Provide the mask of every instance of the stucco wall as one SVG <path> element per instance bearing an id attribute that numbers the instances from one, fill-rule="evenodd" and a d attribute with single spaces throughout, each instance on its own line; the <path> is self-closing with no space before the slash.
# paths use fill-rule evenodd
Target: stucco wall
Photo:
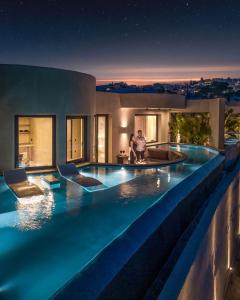
<path id="1" fill-rule="evenodd" d="M 224 147 L 224 130 L 225 110 L 225 100 L 223 99 L 213 99 L 210 103 L 209 111 L 210 115 L 210 125 L 212 130 L 211 139 L 210 141 L 212 146 L 213 146 L 219 149 L 223 149 Z"/>
<path id="2" fill-rule="evenodd" d="M 96 113 L 101 114 L 110 114 L 113 129 L 110 138 L 112 145 L 112 155 L 110 158 L 110 162 L 116 162 L 116 156 L 120 150 L 129 151 L 128 143 L 131 132 L 136 134 L 136 128 L 134 128 L 134 116 L 137 114 L 157 114 L 159 118 L 158 129 L 158 142 L 169 142 L 169 128 L 168 124 L 171 112 L 184 112 L 188 113 L 195 112 L 208 112 L 210 115 L 210 124 L 212 131 L 210 142 L 210 145 L 217 148 L 224 148 L 224 117 L 225 103 L 224 99 L 191 100 L 186 102 L 178 95 L 156 94 L 121 94 L 102 92 L 96 92 Z M 156 106 L 157 109 L 150 109 L 152 108 Z M 165 100 L 164 97 L 168 97 Z"/>
<path id="3" fill-rule="evenodd" d="M 56 163 L 64 163 L 66 159 L 66 127 L 66 115 L 93 115 L 95 111 L 95 78 L 89 75 L 81 73 L 50 68 L 26 66 L 14 65 L 0 65 L 0 155 L 0 169 L 14 168 L 15 143 L 14 120 L 15 115 L 56 115 Z M 89 123 L 88 131 L 92 130 Z"/>
<path id="4" fill-rule="evenodd" d="M 132 133 L 136 134 L 137 128 L 134 128 L 134 116 L 137 114 L 158 114 L 158 142 L 168 142 L 168 131 L 169 111 L 163 111 L 147 109 L 141 109 L 122 107 L 121 99 L 122 95 L 113 93 L 97 92 L 96 95 L 96 114 L 109 114 L 111 121 L 112 127 L 112 131 L 109 138 L 112 145 L 112 154 L 109 161 L 112 162 L 116 162 L 116 157 L 120 150 L 125 150 L 127 154 L 129 150 L 129 138 Z M 141 95 L 140 93 L 135 95 Z"/>
<path id="5" fill-rule="evenodd" d="M 105 114 L 109 115 L 110 120 L 109 141 L 109 153 L 109 162 L 115 162 L 116 156 L 119 152 L 120 148 L 121 122 L 120 124 L 121 117 L 120 106 L 120 99 L 118 94 L 113 94 L 101 92 L 102 93 L 98 92 L 96 94 L 96 114 Z M 127 121 L 127 115 L 126 117 L 126 123 Z"/>
<path id="6" fill-rule="evenodd" d="M 239 210 L 240 202 L 239 196 L 240 186 L 240 174 L 239 172 L 240 162 L 238 162 L 233 171 L 224 176 L 210 197 L 202 215 L 193 233 L 184 248 L 176 264 L 159 295 L 158 300 L 174 299 L 183 300 L 191 300 L 189 299 L 200 300 L 204 299 L 213 300 L 224 300 L 226 295 L 226 290 L 231 273 L 236 267 L 236 260 L 239 250 L 239 220 L 240 214 Z"/>
<path id="7" fill-rule="evenodd" d="M 185 96 L 183 96 L 176 94 L 158 94 L 138 93 L 134 93 L 130 94 L 119 94 L 120 96 L 121 103 L 121 107 L 130 108 L 144 108 L 142 109 L 151 108 L 161 108 L 168 109 L 175 108 L 173 109 L 180 108 L 184 108 L 186 107 L 186 103 Z"/>
<path id="8" fill-rule="evenodd" d="M 223 196 L 220 204 L 215 213 L 207 233 L 200 247 L 198 255 L 191 268 L 177 300 L 195 299 L 196 300 L 201 299 L 224 300 L 225 292 L 229 274 L 234 266 L 234 258 L 236 255 L 236 249 L 237 235 L 239 234 L 238 223 L 239 213 L 238 209 L 239 203 L 239 173 L 229 187 L 227 191 Z"/>

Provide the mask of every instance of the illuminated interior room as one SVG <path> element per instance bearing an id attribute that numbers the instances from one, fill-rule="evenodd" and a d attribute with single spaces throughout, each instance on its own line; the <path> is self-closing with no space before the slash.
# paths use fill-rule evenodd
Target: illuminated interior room
<path id="1" fill-rule="evenodd" d="M 53 148 L 53 143 L 55 142 L 53 137 L 54 133 L 54 117 L 32 116 L 27 117 L 16 117 L 16 124 L 18 135 L 16 136 L 17 142 L 17 149 L 16 154 L 18 167 L 39 167 L 52 166 L 54 157 Z"/>
<path id="2" fill-rule="evenodd" d="M 137 130 L 142 130 L 143 136 L 145 136 L 147 143 L 151 143 L 159 141 L 158 140 L 158 116 L 156 115 L 135 115 L 135 125 L 134 123 L 135 132 L 139 131 Z"/>
<path id="3" fill-rule="evenodd" d="M 67 117 L 67 162 L 84 160 L 85 142 L 85 127 L 86 119 L 83 117 Z"/>
<path id="4" fill-rule="evenodd" d="M 106 115 L 96 115 L 95 118 L 95 123 L 96 143 L 96 162 L 101 163 L 106 163 L 108 160 L 108 125 L 109 127 L 108 120 L 108 116 Z"/>

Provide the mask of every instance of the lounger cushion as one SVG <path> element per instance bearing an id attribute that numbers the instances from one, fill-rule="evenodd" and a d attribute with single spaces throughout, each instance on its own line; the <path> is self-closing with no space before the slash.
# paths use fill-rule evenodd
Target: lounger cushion
<path id="1" fill-rule="evenodd" d="M 71 177 L 72 182 L 73 181 L 84 187 L 90 187 L 95 186 L 102 185 L 102 181 L 101 183 L 100 181 L 96 179 L 91 177 L 87 177 L 80 174 L 77 175 Z"/>
<path id="2" fill-rule="evenodd" d="M 9 185 L 9 184 L 13 184 L 22 182 L 27 181 L 27 177 L 25 169 L 12 169 L 14 170 L 10 170 L 4 171 L 4 178 L 5 182 Z"/>
<path id="3" fill-rule="evenodd" d="M 9 184 L 9 186 L 18 198 L 22 198 L 36 196 L 43 195 L 43 192 L 37 185 L 30 182 L 26 180 L 26 181 L 21 182 L 12 184 Z"/>
<path id="4" fill-rule="evenodd" d="M 35 184 L 28 181 L 25 169 L 16 169 L 12 170 L 4 171 L 4 179 L 6 183 L 9 187 L 15 194 L 18 198 L 29 197 L 41 195 L 43 195 L 43 191 Z"/>
<path id="5" fill-rule="evenodd" d="M 60 174 L 63 176 L 67 176 L 78 175 L 79 173 L 77 168 L 74 163 L 69 163 L 71 164 L 62 165 L 58 165 L 58 169 Z"/>
<path id="6" fill-rule="evenodd" d="M 165 160 L 169 160 L 168 156 L 168 152 L 169 151 L 160 149 L 154 148 L 149 148 L 148 150 L 148 154 L 150 158 L 162 160 L 167 161 Z"/>
<path id="7" fill-rule="evenodd" d="M 172 161 L 177 160 L 181 158 L 181 154 L 178 153 L 173 151 L 169 151 L 168 156 L 170 161 Z"/>
<path id="8" fill-rule="evenodd" d="M 87 189 L 89 187 L 93 187 L 102 185 L 103 186 L 102 182 L 94 178 L 85 176 L 81 174 L 79 174 L 78 170 L 74 163 L 69 163 L 71 164 L 63 165 L 59 165 L 58 168 L 60 175 L 78 184 Z"/>
<path id="9" fill-rule="evenodd" d="M 157 148 L 149 148 L 148 151 L 148 158 L 152 161 L 156 161 L 158 160 L 162 162 L 170 162 L 179 160 L 182 156 L 180 153 L 174 151 L 170 151 Z"/>

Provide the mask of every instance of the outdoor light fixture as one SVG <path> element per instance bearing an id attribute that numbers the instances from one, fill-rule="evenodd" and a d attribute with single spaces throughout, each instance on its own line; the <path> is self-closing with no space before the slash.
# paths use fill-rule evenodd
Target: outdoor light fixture
<path id="1" fill-rule="evenodd" d="M 123 134 L 127 134 L 127 127 L 120 127 L 120 133 Z"/>

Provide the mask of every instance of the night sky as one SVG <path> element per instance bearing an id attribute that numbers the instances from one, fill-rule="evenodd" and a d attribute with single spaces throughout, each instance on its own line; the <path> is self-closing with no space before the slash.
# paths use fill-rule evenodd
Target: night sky
<path id="1" fill-rule="evenodd" d="M 96 77 L 99 83 L 106 81 L 119 80 L 140 83 L 144 82 L 192 79 L 203 77 L 218 77 L 223 76 L 240 77 L 240 0 L 163 0 L 113 1 L 33 0 L 0 0 L 0 63 L 15 63 L 57 67 L 90 73 Z"/>

